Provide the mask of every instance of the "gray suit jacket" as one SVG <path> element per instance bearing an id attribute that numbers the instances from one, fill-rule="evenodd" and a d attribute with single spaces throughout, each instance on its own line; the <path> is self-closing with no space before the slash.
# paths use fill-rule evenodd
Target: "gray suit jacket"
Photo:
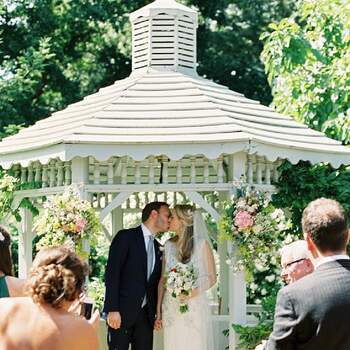
<path id="1" fill-rule="evenodd" d="M 287 350 L 350 350 L 350 260 L 338 260 L 322 264 L 311 274 L 290 285 L 283 288 L 278 292 L 273 331 L 264 348 L 268 350 L 282 349 Z"/>

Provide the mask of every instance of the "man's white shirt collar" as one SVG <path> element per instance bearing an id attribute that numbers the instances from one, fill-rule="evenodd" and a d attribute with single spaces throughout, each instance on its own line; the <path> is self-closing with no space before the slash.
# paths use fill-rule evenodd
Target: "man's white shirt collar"
<path id="1" fill-rule="evenodd" d="M 142 223 L 141 226 L 143 233 L 144 236 L 147 237 L 152 236 L 153 238 L 153 235 L 151 231 L 147 228 L 147 226 Z"/>
<path id="2" fill-rule="evenodd" d="M 319 266 L 332 261 L 341 260 L 349 260 L 350 258 L 348 255 L 331 255 L 333 256 L 329 256 L 318 259 L 315 263 L 315 268 L 316 270 Z"/>

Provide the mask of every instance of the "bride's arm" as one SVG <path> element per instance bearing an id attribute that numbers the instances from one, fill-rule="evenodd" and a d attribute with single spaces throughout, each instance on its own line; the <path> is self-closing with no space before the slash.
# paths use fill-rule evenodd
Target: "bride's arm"
<path id="1" fill-rule="evenodd" d="M 213 254 L 212 249 L 206 240 L 203 245 L 201 257 L 204 271 L 200 271 L 205 274 L 203 276 L 199 276 L 199 280 L 200 279 L 204 281 L 200 287 L 194 289 L 191 294 L 191 298 L 197 296 L 207 290 L 211 288 L 215 285 L 217 280 L 216 273 L 216 269 L 215 260 Z"/>
<path id="2" fill-rule="evenodd" d="M 156 320 L 159 321 L 163 320 L 162 319 L 162 305 L 164 293 L 165 286 L 164 288 L 165 278 L 164 279 L 165 271 L 165 265 L 166 267 L 165 258 L 165 254 L 163 254 L 162 264 L 162 268 L 161 277 L 158 286 L 158 293 L 157 312 L 157 316 Z"/>

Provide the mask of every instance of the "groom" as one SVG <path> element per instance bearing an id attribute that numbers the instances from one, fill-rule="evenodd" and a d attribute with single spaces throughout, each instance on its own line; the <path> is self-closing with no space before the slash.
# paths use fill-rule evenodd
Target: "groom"
<path id="1" fill-rule="evenodd" d="M 109 350 L 128 350 L 131 343 L 133 350 L 151 350 L 153 346 L 153 331 L 156 312 L 158 283 L 161 275 L 161 254 L 158 243 L 154 238 L 155 233 L 167 231 L 169 227 L 170 215 L 169 205 L 164 202 L 153 202 L 146 205 L 142 212 L 142 224 L 138 227 L 119 231 L 113 240 L 110 248 L 105 277 L 106 292 L 104 310 L 107 314 Z"/>

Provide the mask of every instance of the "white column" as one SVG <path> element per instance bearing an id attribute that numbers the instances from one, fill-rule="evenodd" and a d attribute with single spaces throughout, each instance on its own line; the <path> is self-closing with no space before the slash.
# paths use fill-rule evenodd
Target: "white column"
<path id="1" fill-rule="evenodd" d="M 85 186 L 89 181 L 89 161 L 88 157 L 83 158 L 79 157 L 75 157 L 71 162 L 72 183 L 78 186 L 79 193 L 82 200 L 86 200 L 91 202 L 91 194 L 88 194 L 85 190 Z M 90 253 L 90 247 L 87 240 L 83 242 L 83 248 L 85 252 Z"/>
<path id="2" fill-rule="evenodd" d="M 218 242 L 218 252 L 220 260 L 220 292 L 219 290 L 221 306 L 220 307 L 220 314 L 227 315 L 229 314 L 229 267 L 226 263 L 227 257 L 227 242 Z M 230 196 L 227 192 L 219 192 L 219 203 L 222 204 L 227 200 L 228 200 Z M 223 209 L 222 205 L 219 206 L 220 213 L 222 213 Z"/>
<path id="3" fill-rule="evenodd" d="M 32 241 L 33 237 L 32 232 L 33 224 L 33 220 L 31 211 L 27 209 L 21 209 L 21 215 L 22 219 L 19 232 L 18 260 L 19 278 L 23 278 L 23 279 L 27 278 L 32 264 Z"/>
<path id="4" fill-rule="evenodd" d="M 243 272 L 232 273 L 230 270 L 229 275 L 229 308 L 230 320 L 229 322 L 230 326 L 229 349 L 234 350 L 239 341 L 238 336 L 231 327 L 232 324 L 246 325 L 246 282 Z M 240 180 L 245 173 L 246 169 L 247 156 L 245 152 L 240 152 L 233 155 L 231 159 L 229 173 L 233 180 Z M 228 242 L 228 247 L 229 253 L 235 253 L 235 248 Z"/>
<path id="5" fill-rule="evenodd" d="M 121 206 L 120 206 L 116 208 L 111 212 L 112 224 L 112 237 L 114 237 L 118 232 L 119 231 L 124 228 L 123 220 L 124 216 L 123 214 L 123 210 Z"/>
<path id="6" fill-rule="evenodd" d="M 83 185 L 88 184 L 89 178 L 89 162 L 87 156 L 86 158 L 76 157 L 71 162 L 72 180 L 72 184 L 81 185 Z"/>

